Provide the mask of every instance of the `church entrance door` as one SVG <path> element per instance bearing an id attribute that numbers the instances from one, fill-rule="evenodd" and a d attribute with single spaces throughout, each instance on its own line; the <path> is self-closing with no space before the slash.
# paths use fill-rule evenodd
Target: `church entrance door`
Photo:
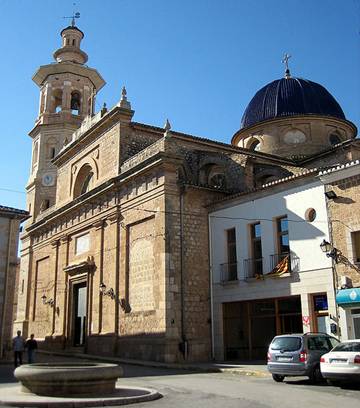
<path id="1" fill-rule="evenodd" d="M 73 312 L 74 319 L 73 324 L 74 332 L 73 330 L 74 335 L 73 337 L 74 341 L 73 346 L 82 346 L 85 344 L 86 328 L 86 324 L 87 296 L 87 292 L 86 281 L 81 283 L 75 284 L 73 286 L 73 296 L 74 314 Z"/>

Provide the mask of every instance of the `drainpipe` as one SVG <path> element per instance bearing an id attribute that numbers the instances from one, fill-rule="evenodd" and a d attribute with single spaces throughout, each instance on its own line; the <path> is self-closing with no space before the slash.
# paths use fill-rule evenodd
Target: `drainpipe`
<path id="1" fill-rule="evenodd" d="M 214 315 L 213 294 L 213 269 L 212 248 L 212 243 L 211 222 L 211 218 L 209 213 L 208 216 L 208 223 L 209 245 L 209 274 L 210 298 L 211 318 L 210 316 L 211 322 L 211 356 L 213 360 L 215 360 L 215 356 L 214 331 Z"/>
<path id="2" fill-rule="evenodd" d="M 184 287 L 185 283 L 184 272 L 184 246 L 183 244 L 184 230 L 183 226 L 184 222 L 183 214 L 184 208 L 184 195 L 185 189 L 183 185 L 180 188 L 180 264 L 181 286 L 181 311 L 182 309 L 181 318 L 181 343 L 179 344 L 179 348 L 185 360 L 187 359 L 188 355 L 188 342 L 186 338 L 185 329 L 185 300 Z"/>
<path id="3" fill-rule="evenodd" d="M 336 265 L 335 261 L 332 257 L 331 259 L 332 267 L 333 283 L 334 299 L 335 303 L 336 319 L 337 330 L 336 337 L 340 338 L 341 337 L 339 321 L 340 321 L 339 312 L 339 308 L 336 302 L 336 296 L 337 288 L 339 287 L 338 280 L 338 276 L 336 270 Z M 329 199 L 325 198 L 326 203 L 326 207 L 327 219 L 329 220 L 328 224 L 329 240 L 331 245 L 333 246 L 333 232 L 331 215 L 330 210 L 330 206 Z M 324 184 L 324 193 L 327 192 L 327 185 Z"/>
<path id="4" fill-rule="evenodd" d="M 9 234 L 7 252 L 7 256 L 5 272 L 4 287 L 3 304 L 2 308 L 1 325 L 0 348 L 0 358 L 3 358 L 4 354 L 3 349 L 4 338 L 5 328 L 5 323 L 6 307 L 8 299 L 8 291 L 7 289 L 9 276 L 10 264 L 11 246 L 13 231 L 13 227 L 14 223 L 12 218 L 10 218 L 9 221 Z"/>

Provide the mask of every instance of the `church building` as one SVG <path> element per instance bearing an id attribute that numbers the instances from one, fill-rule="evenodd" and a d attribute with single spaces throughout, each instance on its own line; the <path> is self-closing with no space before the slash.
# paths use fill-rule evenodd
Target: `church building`
<path id="1" fill-rule="evenodd" d="M 241 129 L 236 132 L 228 144 L 174 131 L 167 120 L 164 128 L 133 121 L 134 112 L 124 87 L 119 102 L 111 108 L 95 112 L 95 96 L 106 83 L 98 71 L 85 65 L 89 56 L 80 48 L 84 34 L 74 23 L 61 31 L 61 47 L 53 53 L 55 62 L 40 67 L 32 78 L 40 90 L 39 114 L 29 135 L 32 139 L 32 161 L 27 187 L 27 209 L 30 215 L 21 237 L 22 241 L 19 300 L 15 326 L 26 334 L 34 333 L 43 348 L 71 350 L 75 347 L 89 354 L 112 355 L 127 358 L 173 362 L 208 360 L 211 356 L 212 343 L 211 284 L 209 266 L 209 205 L 234 194 L 243 194 L 272 181 L 301 174 L 308 169 L 330 166 L 334 163 L 359 158 L 355 126 L 347 120 L 340 106 L 324 87 L 311 81 L 292 77 L 287 69 L 284 78 L 272 82 L 256 93 L 244 114 Z"/>

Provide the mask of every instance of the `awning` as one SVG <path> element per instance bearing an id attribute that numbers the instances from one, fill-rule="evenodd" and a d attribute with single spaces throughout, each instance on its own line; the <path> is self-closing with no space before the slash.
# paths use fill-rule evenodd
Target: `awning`
<path id="1" fill-rule="evenodd" d="M 349 306 L 355 305 L 359 306 L 360 302 L 360 288 L 352 288 L 348 289 L 342 289 L 337 292 L 336 299 L 337 304 L 343 307 L 351 307 Z"/>

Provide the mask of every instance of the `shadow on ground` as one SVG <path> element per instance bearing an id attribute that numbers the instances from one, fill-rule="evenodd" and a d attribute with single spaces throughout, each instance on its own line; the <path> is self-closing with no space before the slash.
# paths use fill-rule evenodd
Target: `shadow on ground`
<path id="1" fill-rule="evenodd" d="M 325 381 L 322 381 L 314 384 L 308 379 L 286 379 L 284 382 L 287 384 L 289 384 L 297 386 L 305 385 L 315 387 L 325 387 L 340 388 L 346 390 L 360 390 L 360 383 L 356 382 L 353 382 L 341 383 L 338 385 L 333 385 L 329 384 Z"/>

